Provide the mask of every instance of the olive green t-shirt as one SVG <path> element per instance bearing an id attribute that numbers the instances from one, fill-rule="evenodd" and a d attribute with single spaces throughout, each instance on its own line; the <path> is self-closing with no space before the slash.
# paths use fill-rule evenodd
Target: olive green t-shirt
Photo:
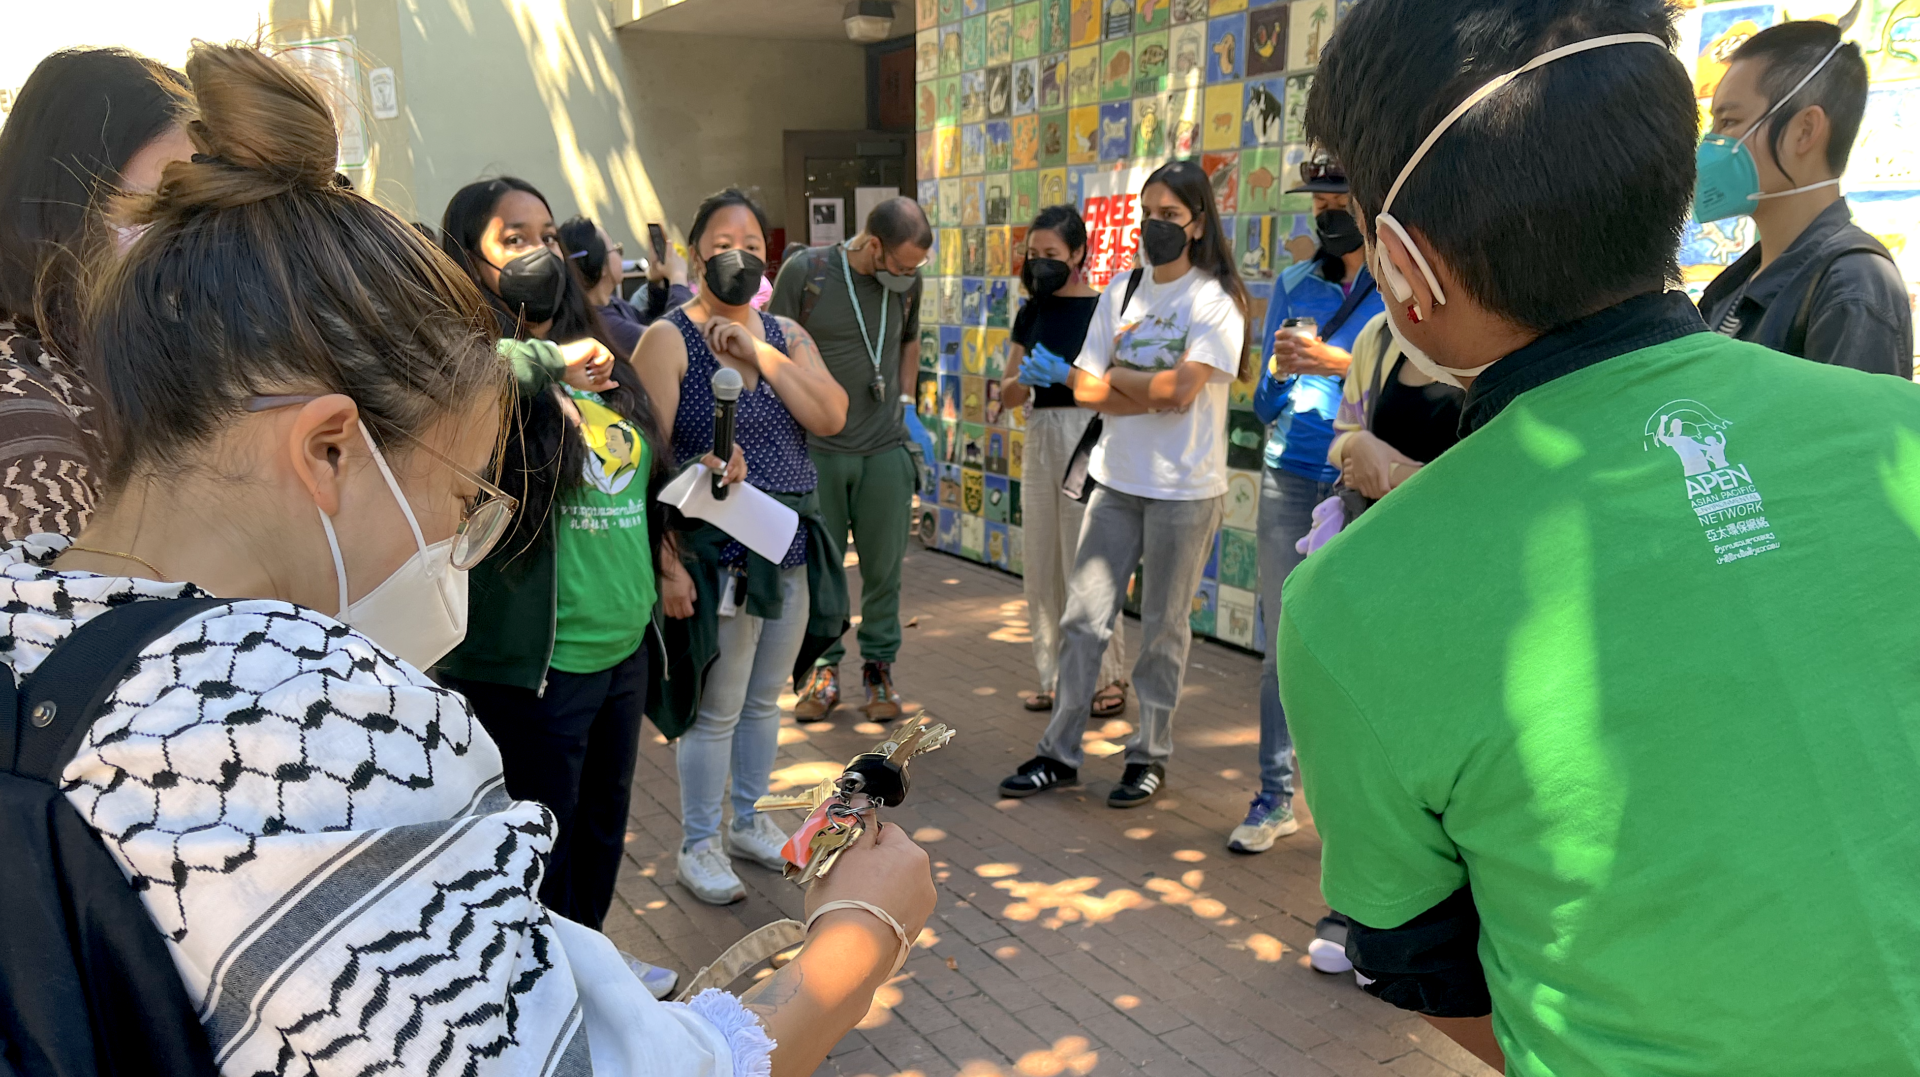
<path id="1" fill-rule="evenodd" d="M 583 420 L 580 429 L 589 449 L 584 462 L 584 481 L 554 500 L 557 577 L 555 640 L 550 668 L 583 675 L 609 669 L 637 651 L 651 618 L 657 594 L 647 516 L 648 482 L 652 464 L 650 447 L 634 423 L 605 406 L 599 394 L 568 389 Z"/>
<path id="2" fill-rule="evenodd" d="M 1395 928 L 1468 884 L 1482 921 L 1479 947 L 1509 1074 L 1531 1077 L 1890 1075 L 1920 1072 L 1920 394 L 1905 380 L 1822 366 L 1701 331 L 1589 366 L 1527 391 L 1304 562 L 1285 584 L 1278 673 L 1311 807 L 1323 840 L 1323 889 L 1330 906 L 1373 928 Z"/>
<path id="3" fill-rule="evenodd" d="M 900 383 L 901 348 L 905 342 L 918 340 L 920 282 L 908 294 L 889 293 L 874 276 L 847 271 L 843 245 L 827 249 L 827 269 L 819 297 L 804 328 L 813 337 L 829 370 L 847 392 L 849 404 L 845 427 L 831 438 L 808 434 L 809 449 L 854 455 L 870 456 L 907 443 Z M 788 258 L 779 272 L 766 312 L 798 321 L 814 253 Z M 871 388 L 875 370 L 868 345 L 877 340 L 880 347 L 881 399 L 876 400 Z M 845 283 L 849 274 L 865 320 L 865 342 Z M 883 304 L 886 318 L 884 334 L 880 333 Z"/>

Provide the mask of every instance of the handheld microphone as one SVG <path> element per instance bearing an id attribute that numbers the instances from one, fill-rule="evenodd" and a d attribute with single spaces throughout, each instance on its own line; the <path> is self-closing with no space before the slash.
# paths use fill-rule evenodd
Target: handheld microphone
<path id="1" fill-rule="evenodd" d="M 732 453 L 737 402 L 744 386 L 742 375 L 730 368 L 721 365 L 712 376 L 710 386 L 715 403 L 713 453 L 725 466 L 729 461 Z M 714 474 L 711 478 L 713 496 L 717 500 L 725 500 L 729 491 L 723 483 L 723 474 Z"/>

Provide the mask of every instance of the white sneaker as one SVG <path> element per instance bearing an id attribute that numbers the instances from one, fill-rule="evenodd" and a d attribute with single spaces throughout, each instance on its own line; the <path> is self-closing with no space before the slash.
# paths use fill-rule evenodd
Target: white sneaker
<path id="1" fill-rule="evenodd" d="M 1289 803 L 1284 803 L 1275 795 L 1263 792 L 1252 801 L 1245 821 L 1231 832 L 1227 846 L 1231 851 L 1249 854 L 1263 852 L 1271 848 L 1277 838 L 1290 835 L 1299 831 L 1299 824 L 1295 818 Z"/>
<path id="2" fill-rule="evenodd" d="M 1316 927 L 1316 938 L 1309 944 L 1308 953 L 1310 964 L 1314 970 L 1328 974 L 1341 974 L 1354 970 L 1345 950 L 1348 928 L 1346 921 L 1333 915 L 1321 918 Z"/>
<path id="3" fill-rule="evenodd" d="M 726 847 L 730 855 L 776 871 L 784 869 L 786 862 L 780 851 L 788 839 L 788 835 L 765 814 L 755 812 L 747 821 L 747 825 L 742 827 L 738 818 L 726 833 Z"/>
<path id="4" fill-rule="evenodd" d="M 689 849 L 684 849 L 678 854 L 677 874 L 680 884 L 701 901 L 716 905 L 725 905 L 744 900 L 745 890 L 732 868 L 716 837 L 702 840 Z"/>
<path id="5" fill-rule="evenodd" d="M 632 970 L 643 985 L 656 1000 L 664 1000 L 671 994 L 678 981 L 678 972 L 645 962 L 624 951 L 619 951 L 627 966 Z"/>

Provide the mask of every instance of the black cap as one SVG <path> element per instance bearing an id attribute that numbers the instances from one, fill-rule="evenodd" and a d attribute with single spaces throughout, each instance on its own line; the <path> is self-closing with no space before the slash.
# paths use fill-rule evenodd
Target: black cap
<path id="1" fill-rule="evenodd" d="M 1348 181 L 1343 167 L 1328 154 L 1318 150 L 1299 165 L 1301 184 L 1290 189 L 1285 193 L 1349 193 Z"/>

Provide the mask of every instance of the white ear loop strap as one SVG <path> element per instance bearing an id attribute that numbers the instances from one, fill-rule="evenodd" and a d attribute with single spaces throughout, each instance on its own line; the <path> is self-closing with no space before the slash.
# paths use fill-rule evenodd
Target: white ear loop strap
<path id="1" fill-rule="evenodd" d="M 379 470 L 399 505 L 416 541 L 417 549 L 424 554 L 426 550 L 423 534 L 405 496 L 362 420 L 355 420 Z M 344 617 L 349 604 L 349 595 L 343 558 L 334 528 L 325 510 L 318 510 L 329 545 L 336 575 L 338 594 L 337 618 Z"/>
<path id="2" fill-rule="evenodd" d="M 1521 67 L 1496 77 L 1479 88 L 1448 113 L 1425 138 L 1403 167 L 1387 195 L 1376 219 L 1376 227 L 1392 231 L 1406 247 L 1433 294 L 1435 305 L 1445 305 L 1446 297 L 1434 272 L 1404 227 L 1391 214 L 1391 208 L 1399 191 L 1430 149 L 1458 119 L 1474 106 L 1527 72 L 1564 57 L 1598 48 L 1631 43 L 1652 44 L 1666 51 L 1668 43 L 1650 34 L 1616 34 L 1587 39 L 1542 53 Z M 1387 263 L 1389 280 L 1398 302 L 1408 302 L 1412 296 L 1412 290 Z"/>

